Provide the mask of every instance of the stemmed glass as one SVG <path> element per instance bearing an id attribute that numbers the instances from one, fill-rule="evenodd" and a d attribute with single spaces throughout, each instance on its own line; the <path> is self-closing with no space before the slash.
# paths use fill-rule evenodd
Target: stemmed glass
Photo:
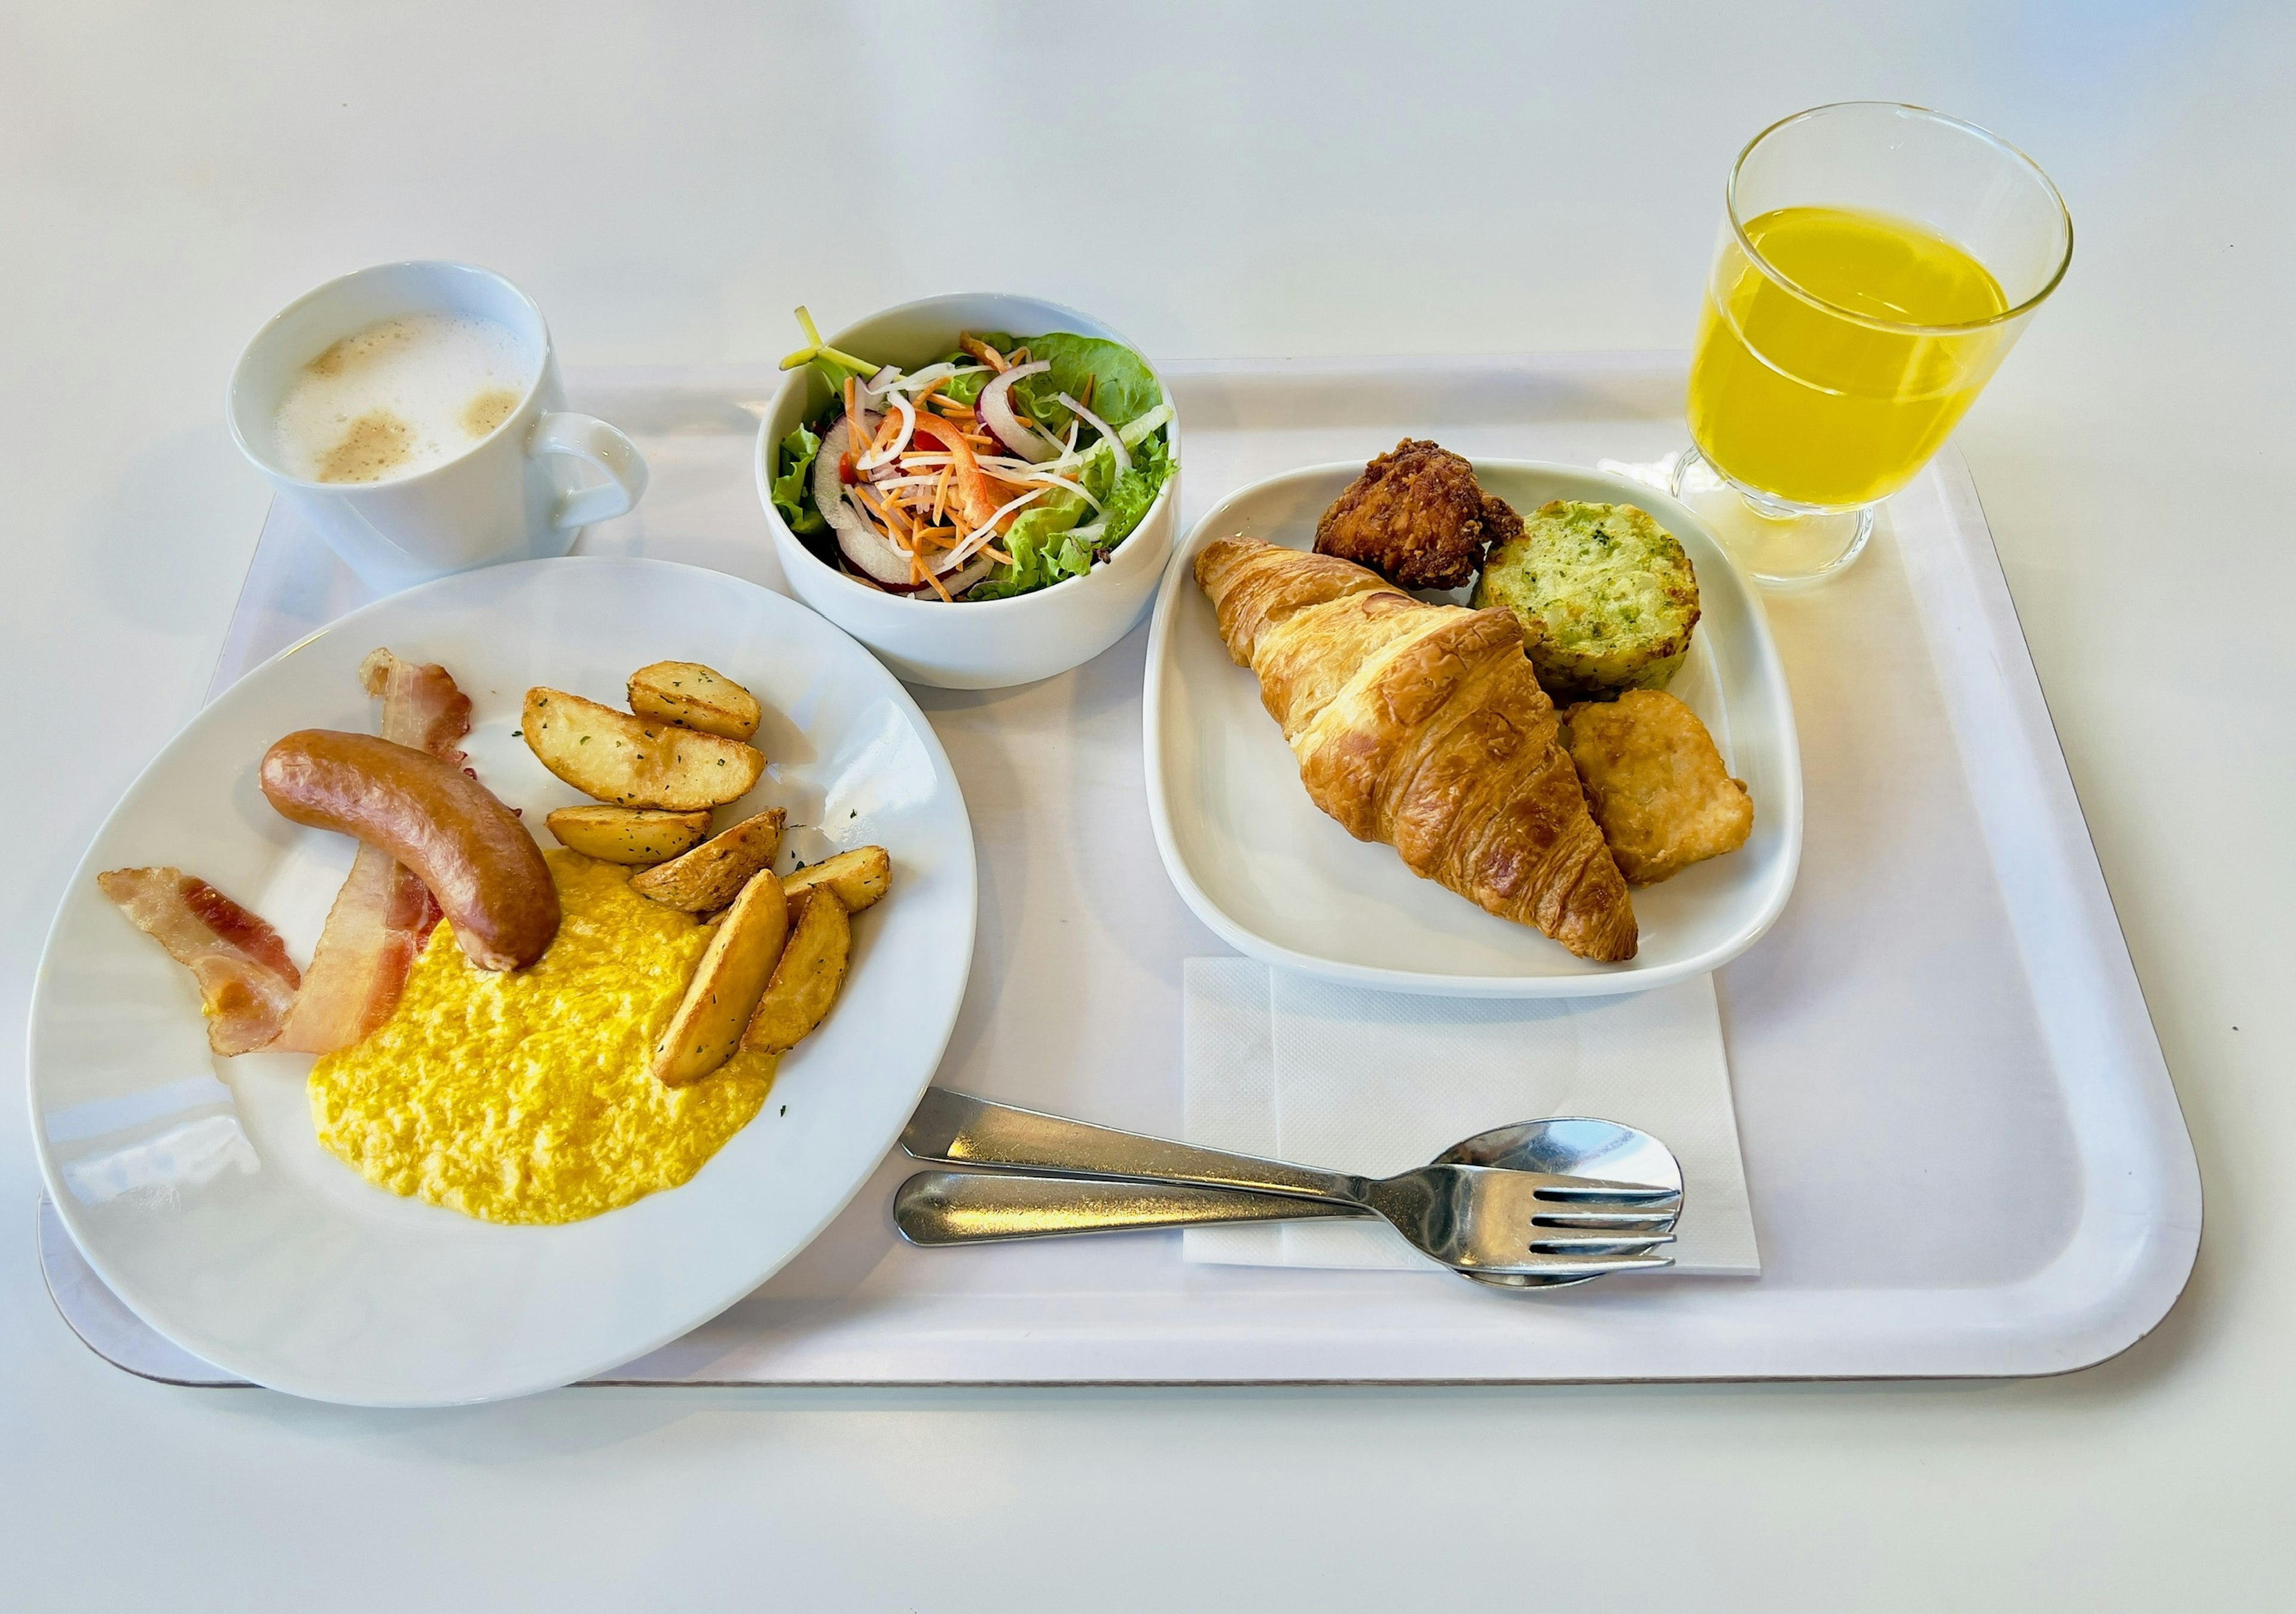
<path id="1" fill-rule="evenodd" d="M 1982 127 L 1919 107 L 1871 102 L 1826 105 L 1788 118 L 1759 134 L 1739 157 L 1727 184 L 1726 221 L 1707 291 L 1689 383 L 1688 414 L 1693 444 L 1674 466 L 1672 491 L 1705 514 L 1757 580 L 1776 587 L 1837 574 L 1865 549 L 1878 504 L 1909 482 L 1942 444 L 2066 270 L 2071 252 L 2071 222 L 2056 188 L 2030 160 Z"/>

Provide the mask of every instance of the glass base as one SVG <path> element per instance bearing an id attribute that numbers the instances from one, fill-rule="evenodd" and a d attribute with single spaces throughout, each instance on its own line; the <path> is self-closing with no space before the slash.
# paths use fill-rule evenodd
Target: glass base
<path id="1" fill-rule="evenodd" d="M 1865 549 L 1873 531 L 1874 517 L 1871 505 L 1846 512 L 1806 512 L 1775 502 L 1738 486 L 1719 473 L 1694 446 L 1685 449 L 1674 464 L 1669 490 L 1705 521 L 1737 561 L 1760 586 L 1775 590 L 1806 586 L 1833 578 L 1850 565 Z"/>

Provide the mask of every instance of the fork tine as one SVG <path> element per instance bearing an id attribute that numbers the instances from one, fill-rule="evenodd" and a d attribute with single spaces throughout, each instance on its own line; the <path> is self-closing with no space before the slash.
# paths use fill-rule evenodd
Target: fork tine
<path id="1" fill-rule="evenodd" d="M 1678 1215 L 1673 1208 L 1660 1208 L 1629 1210 L 1573 1208 L 1538 1209 L 1530 1217 L 1533 1228 L 1599 1228 L 1628 1231 L 1647 1229 L 1654 1233 L 1662 1232 L 1672 1226 Z"/>
<path id="2" fill-rule="evenodd" d="M 1558 1178 L 1538 1185 L 1533 1191 L 1534 1197 L 1542 1201 L 1571 1206 L 1609 1203 L 1657 1207 L 1679 1204 L 1682 1196 L 1678 1190 L 1628 1183 L 1594 1179 L 1570 1180 Z"/>
<path id="3" fill-rule="evenodd" d="M 1609 1231 L 1563 1232 L 1536 1229 L 1527 1246 L 1534 1252 L 1567 1252 L 1576 1249 L 1639 1249 L 1676 1241 L 1676 1235 L 1670 1233 L 1622 1234 Z"/>
<path id="4" fill-rule="evenodd" d="M 1538 1258 L 1524 1261 L 1457 1270 L 1496 1276 L 1529 1275 L 1553 1277 L 1593 1277 L 1614 1273 L 1666 1268 L 1674 1265 L 1672 1257 L 1651 1255 L 1617 1255 L 1613 1256 L 1573 1258 L 1566 1256 Z"/>

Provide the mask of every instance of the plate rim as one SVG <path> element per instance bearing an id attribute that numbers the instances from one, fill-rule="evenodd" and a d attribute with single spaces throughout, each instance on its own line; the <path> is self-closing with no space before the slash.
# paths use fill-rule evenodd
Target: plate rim
<path id="1" fill-rule="evenodd" d="M 1696 514 L 1664 491 L 1613 471 L 1562 462 L 1470 455 L 1477 471 L 1556 474 L 1603 482 L 1710 547 L 1747 613 L 1750 648 L 1765 683 L 1779 692 L 1784 784 L 1776 811 L 1784 830 L 1784 849 L 1773 889 L 1756 913 L 1728 937 L 1692 957 L 1643 970 L 1628 968 L 1592 974 L 1465 975 L 1384 968 L 1304 954 L 1262 936 L 1226 912 L 1199 881 L 1178 847 L 1173 828 L 1163 744 L 1163 684 L 1171 668 L 1173 623 L 1182 589 L 1194 586 L 1193 558 L 1216 535 L 1216 524 L 1234 504 L 1295 482 L 1361 471 L 1357 461 L 1323 462 L 1275 473 L 1234 488 L 1198 519 L 1175 550 L 1157 594 L 1152 618 L 1143 692 L 1143 732 L 1149 815 L 1160 860 L 1185 903 L 1200 920 L 1238 952 L 1267 963 L 1352 986 L 1405 994 L 1485 999 L 1567 998 L 1616 995 L 1653 989 L 1719 969 L 1758 942 L 1783 914 L 1797 881 L 1803 844 L 1804 808 L 1801 762 L 1791 690 L 1760 595 L 1734 558 Z"/>
<path id="2" fill-rule="evenodd" d="M 127 1309 L 175 1347 L 263 1388 L 331 1404 L 377 1407 L 420 1407 L 476 1405 L 511 1399 L 587 1380 L 675 1341 L 742 1300 L 810 1246 L 867 1186 L 944 1059 L 969 989 L 979 922 L 978 850 L 961 782 L 936 732 L 905 685 L 874 655 L 833 622 L 786 594 L 712 568 L 635 555 L 570 555 L 525 560 L 447 575 L 368 602 L 275 651 L 209 699 L 152 754 L 106 812 L 78 860 L 52 914 L 34 971 L 26 1021 L 24 1093 L 36 1159 L 50 1201 L 83 1259 Z M 878 1149 L 851 1184 L 783 1254 L 734 1290 L 606 1360 L 507 1380 L 462 1396 L 350 1394 L 321 1381 L 258 1372 L 181 1337 L 104 1258 L 76 1225 L 76 1204 L 50 1148 L 38 1095 L 42 1032 L 58 938 L 72 899 L 87 883 L 107 833 L 154 772 L 168 762 L 205 716 L 259 676 L 330 635 L 350 629 L 386 608 L 398 608 L 422 595 L 471 586 L 472 579 L 575 569 L 686 574 L 738 593 L 753 592 L 815 619 L 866 664 L 865 676 L 880 677 L 924 745 L 929 762 L 948 786 L 963 832 L 951 839 L 960 852 L 964 891 L 961 963 L 947 1009 L 914 1087 Z"/>

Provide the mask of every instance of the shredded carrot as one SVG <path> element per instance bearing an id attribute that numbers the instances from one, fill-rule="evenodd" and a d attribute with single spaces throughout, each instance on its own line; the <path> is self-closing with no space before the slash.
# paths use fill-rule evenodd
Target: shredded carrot
<path id="1" fill-rule="evenodd" d="M 874 492 L 865 485 L 856 484 L 853 492 L 898 535 L 906 537 L 912 525 L 902 514 L 882 501 Z"/>
<path id="2" fill-rule="evenodd" d="M 996 373 L 1002 374 L 1009 366 L 1006 359 L 992 346 L 976 337 L 967 334 L 961 339 L 960 348 L 989 366 Z"/>
<path id="3" fill-rule="evenodd" d="M 946 504 L 946 496 L 954 467 L 945 465 L 934 487 L 931 521 L 937 526 L 941 520 Z"/>
<path id="4" fill-rule="evenodd" d="M 954 602 L 953 597 L 947 587 L 941 581 L 938 573 L 928 571 L 925 575 L 925 580 L 929 581 L 945 602 Z"/>
<path id="5" fill-rule="evenodd" d="M 980 553 L 999 564 L 1010 565 L 1013 563 L 1011 556 L 993 545 L 985 545 Z"/>

